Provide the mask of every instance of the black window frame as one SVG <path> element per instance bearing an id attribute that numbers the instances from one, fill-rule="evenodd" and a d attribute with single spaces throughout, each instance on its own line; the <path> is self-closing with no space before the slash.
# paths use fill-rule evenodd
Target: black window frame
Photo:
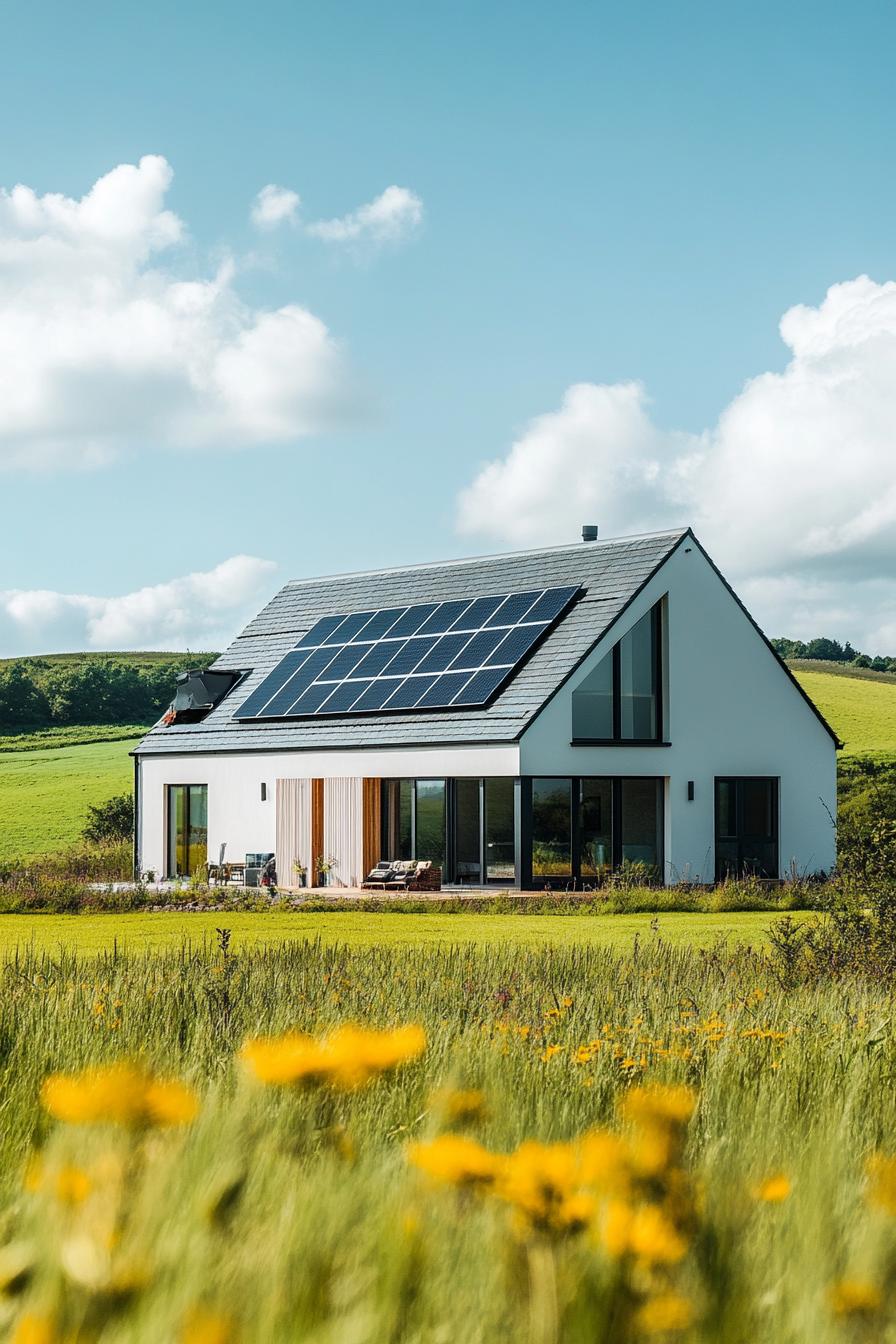
<path id="1" fill-rule="evenodd" d="M 649 780 L 656 785 L 658 809 L 658 853 L 655 867 L 658 880 L 663 881 L 665 873 L 665 837 L 666 803 L 665 777 L 651 774 L 637 775 L 544 775 L 520 777 L 519 784 L 519 819 L 516 832 L 519 855 L 518 864 L 518 885 L 524 890 L 538 890 L 548 886 L 572 890 L 594 889 L 601 885 L 602 877 L 594 874 L 582 875 L 582 786 L 585 781 L 608 780 L 612 787 L 611 854 L 610 872 L 618 871 L 623 861 L 623 789 L 627 780 Z M 533 783 L 533 779 L 570 779 L 572 787 L 572 831 L 571 874 L 551 882 L 550 878 L 540 881 L 532 872 L 533 826 Z"/>
<path id="2" fill-rule="evenodd" d="M 773 834 L 761 839 L 761 843 L 773 846 L 774 858 L 771 874 L 753 874 L 772 881 L 780 880 L 780 777 L 767 775 L 724 775 L 714 777 L 714 870 L 716 883 L 732 877 L 740 877 L 749 874 L 750 870 L 744 859 L 744 849 L 751 846 L 751 838 L 745 836 L 743 828 L 744 803 L 742 786 L 746 782 L 761 782 L 769 785 L 771 790 L 770 810 L 773 823 Z M 721 784 L 733 785 L 735 790 L 736 834 L 723 838 L 720 834 Z M 737 846 L 737 860 L 734 872 L 730 871 L 727 862 L 723 864 L 720 854 L 720 843 Z M 760 839 L 754 836 L 753 841 Z"/>
<path id="3" fill-rule="evenodd" d="M 406 781 L 410 786 L 410 858 L 425 857 L 417 855 L 417 795 L 418 783 L 440 779 L 444 782 L 445 820 L 444 856 L 442 861 L 443 881 L 449 885 L 512 887 L 519 886 L 519 778 L 506 776 L 514 789 L 514 861 L 515 873 L 513 879 L 489 878 L 487 874 L 488 862 L 486 839 L 487 813 L 487 781 L 494 776 L 401 776 L 383 778 L 381 782 L 381 855 L 386 858 L 391 847 L 390 822 L 391 793 L 389 787 Z M 478 788 L 479 879 L 464 883 L 459 881 L 457 875 L 456 831 L 457 809 L 457 785 L 460 780 L 474 783 Z"/>
<path id="4" fill-rule="evenodd" d="M 191 809 L 191 790 L 196 789 L 205 789 L 206 835 L 206 863 L 208 859 L 208 797 L 209 787 L 207 782 L 185 782 L 165 784 L 165 880 L 177 880 L 192 877 L 192 873 L 181 874 L 177 872 L 177 844 L 175 844 L 175 854 L 171 854 L 171 810 L 174 791 L 182 788 L 185 792 L 185 829 L 187 837 L 187 849 L 189 850 L 189 836 L 192 828 L 190 815 Z"/>
<path id="5" fill-rule="evenodd" d="M 666 799 L 665 776 L 655 774 L 617 775 L 608 774 L 575 776 L 540 774 L 536 776 L 512 776 L 514 805 L 514 880 L 487 877 L 487 855 L 485 841 L 486 813 L 486 780 L 492 776 L 445 776 L 445 841 L 443 880 L 446 885 L 510 887 L 520 890 L 538 890 L 550 885 L 569 890 L 595 889 L 603 880 L 600 874 L 582 874 L 583 826 L 582 812 L 583 784 L 595 780 L 609 781 L 612 790 L 611 853 L 610 871 L 617 871 L 623 863 L 623 792 L 627 781 L 646 780 L 655 785 L 657 793 L 658 854 L 655 867 L 658 880 L 663 882 L 665 874 L 665 839 Z M 533 816 L 533 783 L 535 779 L 570 779 L 572 804 L 571 829 L 571 875 L 537 882 L 532 872 Z M 479 795 L 479 835 L 480 879 L 463 884 L 457 882 L 456 826 L 457 804 L 456 787 L 459 779 L 477 782 Z M 417 777 L 397 776 L 381 779 L 381 857 L 387 857 L 390 846 L 390 786 L 407 779 L 411 787 L 411 857 L 417 856 L 416 817 Z"/>
<path id="6" fill-rule="evenodd" d="M 660 598 L 645 615 L 650 615 L 652 628 L 656 710 L 656 734 L 652 737 L 644 738 L 622 737 L 621 648 L 621 643 L 628 631 L 624 632 L 605 656 L 612 660 L 612 715 L 613 735 L 609 737 L 591 737 L 571 736 L 571 745 L 631 746 L 671 746 L 664 736 L 665 722 L 664 672 L 665 671 L 664 636 L 665 625 L 663 613 L 666 598 Z M 572 696 L 579 689 L 574 686 Z"/>

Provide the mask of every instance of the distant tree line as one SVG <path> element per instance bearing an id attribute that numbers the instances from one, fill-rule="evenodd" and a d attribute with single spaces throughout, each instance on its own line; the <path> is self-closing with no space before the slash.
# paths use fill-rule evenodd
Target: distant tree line
<path id="1" fill-rule="evenodd" d="M 884 672 L 896 672 L 896 657 L 877 656 L 873 657 L 855 650 L 848 640 L 843 644 L 834 639 L 819 637 L 807 642 L 785 638 L 776 638 L 771 640 L 772 645 L 783 659 L 802 659 L 831 661 Z"/>
<path id="2" fill-rule="evenodd" d="M 213 655 L 185 655 L 158 661 L 141 661 L 137 654 L 132 662 L 123 657 L 99 658 L 86 655 L 76 661 L 30 658 L 13 660 L 0 664 L 0 728 L 35 728 L 60 725 L 109 723 L 146 724 L 156 720 L 173 698 L 177 674 L 191 667 L 206 664 Z"/>

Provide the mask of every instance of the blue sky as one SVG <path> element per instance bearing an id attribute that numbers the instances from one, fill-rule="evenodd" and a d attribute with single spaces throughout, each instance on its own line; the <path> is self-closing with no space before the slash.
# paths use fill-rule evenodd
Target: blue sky
<path id="1" fill-rule="evenodd" d="M 0 625 L 9 652 L 49 646 L 78 631 L 57 605 L 39 612 L 26 596 L 40 590 L 106 599 L 209 571 L 238 553 L 272 561 L 211 624 L 162 628 L 146 617 L 149 644 L 224 634 L 284 578 L 576 538 L 584 505 L 606 535 L 694 520 L 771 632 L 840 634 L 896 652 L 896 604 L 891 593 L 896 506 L 869 522 L 856 499 L 835 504 L 804 493 L 806 456 L 780 467 L 789 440 L 837 420 L 842 436 L 820 445 L 815 468 L 838 498 L 838 445 L 859 438 L 883 499 L 895 491 L 893 409 L 884 388 L 893 355 L 890 291 L 845 291 L 833 314 L 823 306 L 828 289 L 866 275 L 881 287 L 896 274 L 893 63 L 896 15 L 891 5 L 421 4 L 65 5 L 34 2 L 0 5 L 4 55 L 0 92 L 0 184 L 79 199 L 116 166 L 163 155 L 174 173 L 163 204 L 183 222 L 181 241 L 145 262 L 174 278 L 207 280 L 232 257 L 232 292 L 255 313 L 298 304 L 324 323 L 345 365 L 340 387 L 352 414 L 272 443 L 248 432 L 237 447 L 187 446 L 141 417 L 143 386 L 101 465 L 85 466 L 76 428 L 47 454 L 37 431 L 17 432 L 0 480 L 5 502 L 0 589 L 21 594 Z M 801 393 L 774 385 L 771 411 L 738 400 L 748 378 L 784 374 L 794 355 L 778 333 L 782 315 L 800 305 L 815 314 L 801 349 L 811 363 L 820 328 L 826 332 L 824 391 L 781 446 L 765 438 L 767 427 L 800 414 Z M 393 241 L 335 244 L 310 235 L 306 223 L 346 216 L 396 183 L 422 201 L 422 221 Z M 873 358 L 850 371 L 862 412 L 830 409 L 830 362 L 843 359 L 842 328 L 860 323 Z M 263 232 L 249 222 L 253 197 L 271 183 L 302 197 L 296 217 Z M 705 454 L 736 495 L 717 527 L 712 498 L 680 488 L 683 476 L 711 478 Z M 621 388 L 638 381 L 636 403 L 585 397 L 570 414 L 570 387 Z M 75 390 L 88 407 L 106 398 L 101 366 Z M 751 509 L 738 520 L 738 471 L 746 473 Z M 718 418 L 734 405 L 740 428 L 734 438 Z M 751 473 L 752 433 L 766 457 Z M 763 522 L 767 498 L 788 504 Z M 510 456 L 523 441 L 527 476 Z M 490 486 L 480 478 L 484 462 L 497 463 Z M 22 349 L 12 317 L 6 340 Z M 119 641 L 146 642 L 126 626 Z"/>

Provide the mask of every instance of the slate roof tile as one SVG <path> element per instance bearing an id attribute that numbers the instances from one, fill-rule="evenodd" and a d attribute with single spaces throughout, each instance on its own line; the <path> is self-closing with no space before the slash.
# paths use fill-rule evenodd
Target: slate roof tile
<path id="1" fill-rule="evenodd" d="M 662 533 L 411 567 L 292 581 L 273 597 L 213 665 L 217 668 L 249 671 L 249 675 L 200 723 L 154 727 L 136 749 L 139 755 L 174 754 L 251 750 L 322 750 L 398 746 L 515 742 L 554 691 L 687 533 L 686 528 Z M 321 615 L 457 597 L 466 598 L 579 583 L 585 594 L 487 708 L 453 712 L 390 714 L 258 723 L 238 722 L 233 712 Z"/>

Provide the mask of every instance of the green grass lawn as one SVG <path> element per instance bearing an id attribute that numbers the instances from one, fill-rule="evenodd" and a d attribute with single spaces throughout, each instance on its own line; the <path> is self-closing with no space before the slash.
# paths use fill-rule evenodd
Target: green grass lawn
<path id="1" fill-rule="evenodd" d="M 886 683 L 866 678 L 832 674 L 826 671 L 807 671 L 800 667 L 794 671 L 801 685 L 844 742 L 846 755 L 883 755 L 896 753 L 896 682 Z"/>
<path id="2" fill-rule="evenodd" d="M 130 739 L 48 749 L 0 753 L 0 860 L 55 852 L 78 840 L 89 807 L 132 788 L 133 764 L 128 754 L 138 739 Z"/>
<path id="3" fill-rule="evenodd" d="M 112 949 L 115 944 L 133 951 L 162 951 L 189 942 L 217 941 L 216 928 L 231 929 L 233 947 L 257 947 L 281 944 L 285 941 L 320 938 L 323 943 L 363 947 L 378 945 L 397 947 L 466 943 L 497 947 L 511 943 L 524 949 L 542 946 L 568 947 L 589 944 L 630 951 L 636 934 L 643 941 L 657 936 L 677 946 L 710 947 L 719 937 L 755 944 L 763 943 L 769 924 L 779 916 L 767 912 L 757 913 L 581 916 L 376 914 L 366 912 L 263 914 L 183 914 L 174 913 L 74 915 L 0 915 L 0 955 L 8 955 L 18 946 L 51 952 L 63 946 L 74 951 L 96 953 Z"/>

